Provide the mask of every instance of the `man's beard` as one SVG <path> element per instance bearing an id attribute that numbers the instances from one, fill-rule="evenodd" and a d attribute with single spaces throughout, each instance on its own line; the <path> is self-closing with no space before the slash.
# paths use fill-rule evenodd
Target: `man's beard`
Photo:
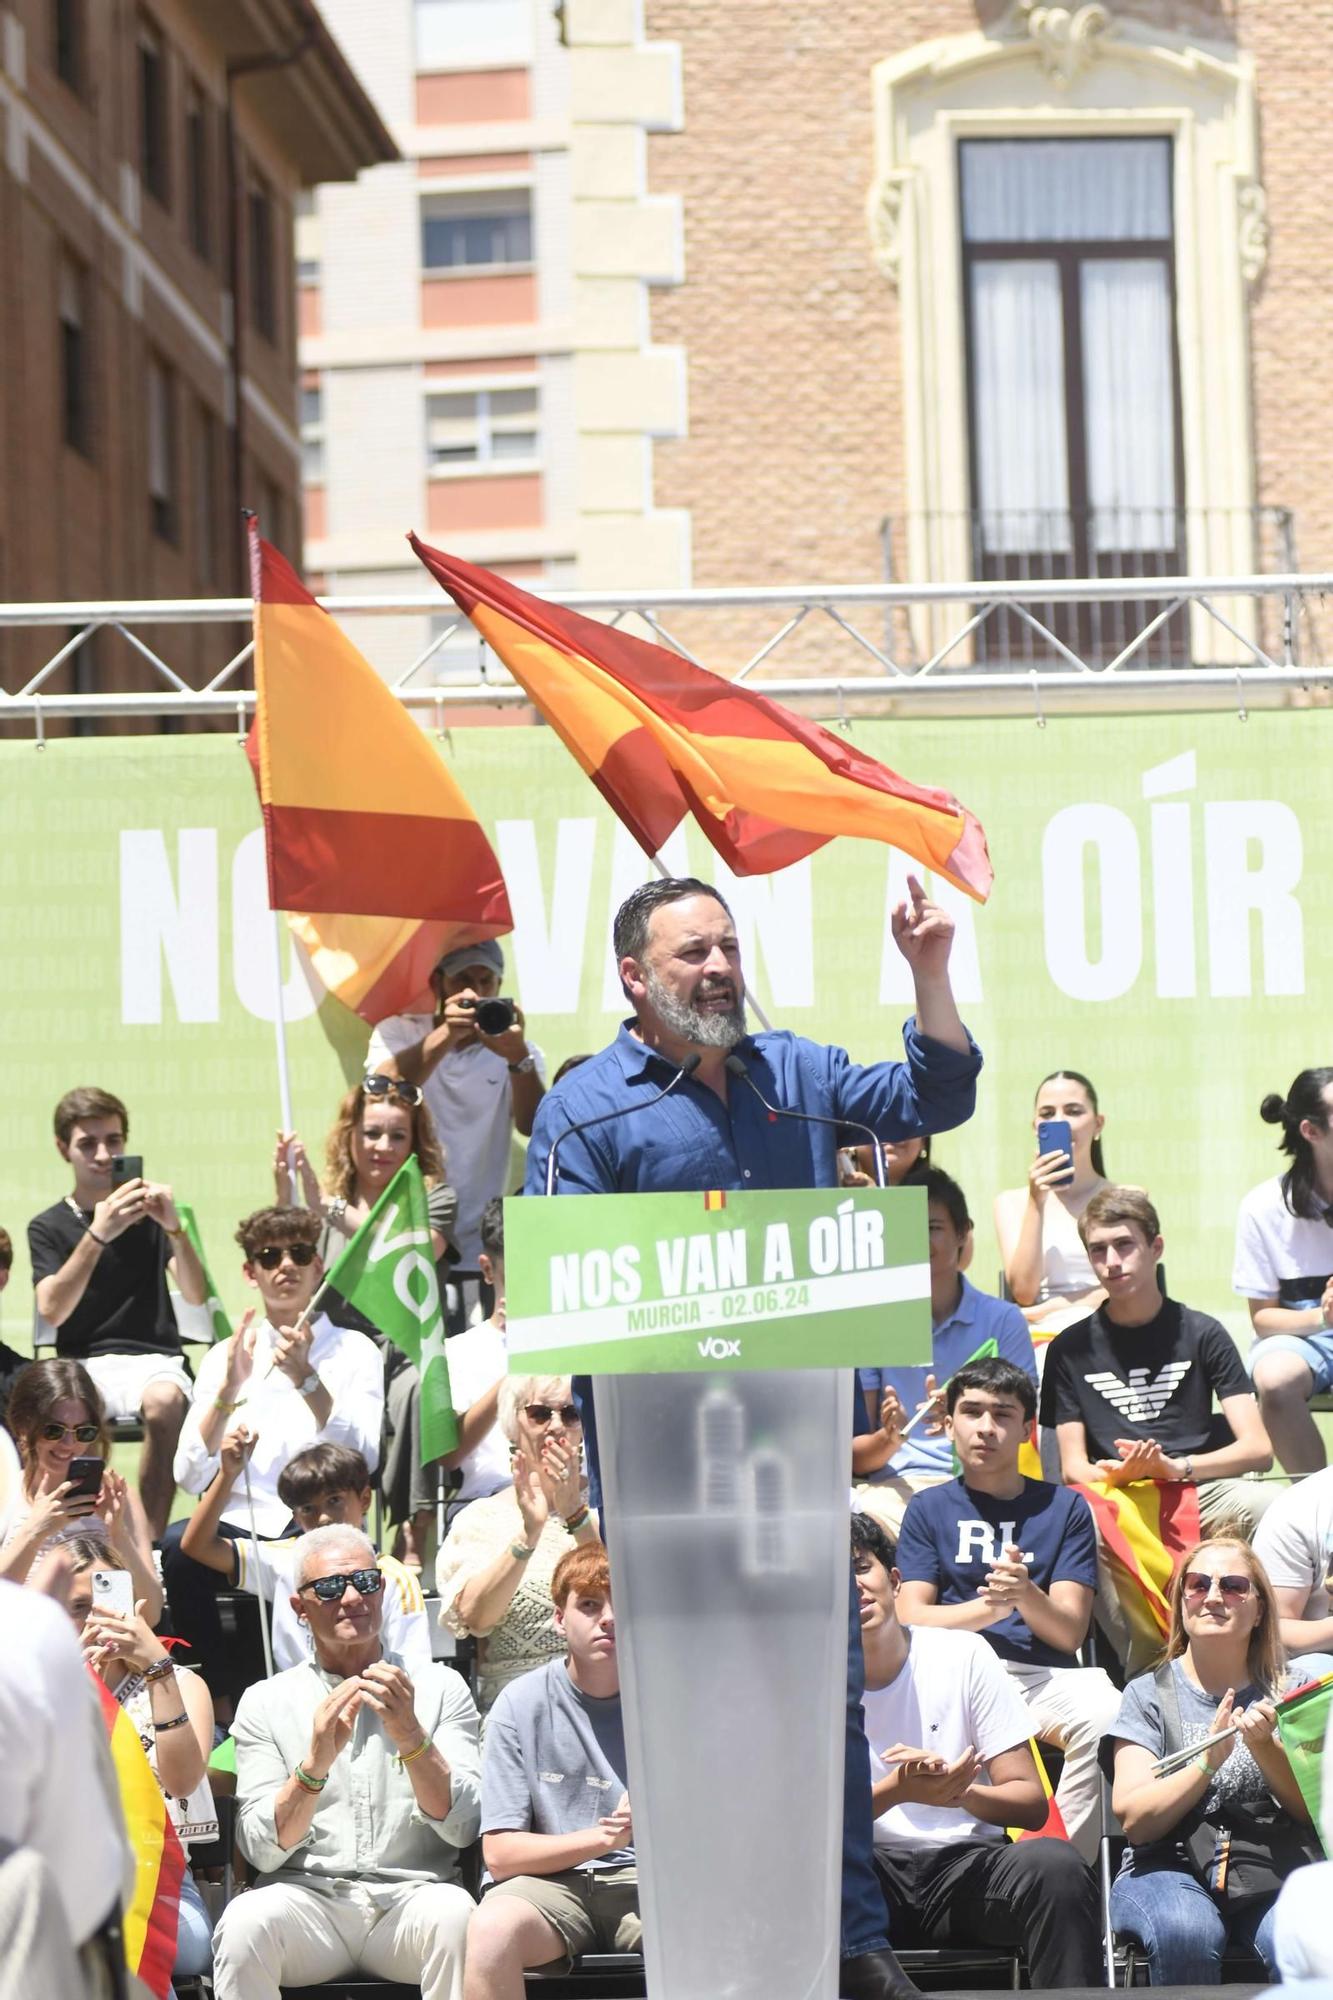
<path id="1" fill-rule="evenodd" d="M 647 1000 L 665 1027 L 681 1040 L 702 1047 L 732 1049 L 747 1033 L 742 999 L 737 997 L 735 1005 L 724 1012 L 704 1011 L 679 999 L 669 991 L 651 967 L 644 967 Z M 695 997 L 707 997 L 720 992 L 737 993 L 738 982 L 721 979 L 705 979 Z"/>

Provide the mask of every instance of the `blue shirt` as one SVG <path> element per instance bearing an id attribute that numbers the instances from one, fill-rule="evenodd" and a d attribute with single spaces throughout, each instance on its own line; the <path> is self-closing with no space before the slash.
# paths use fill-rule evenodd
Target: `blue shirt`
<path id="1" fill-rule="evenodd" d="M 557 1190 L 560 1194 L 835 1187 L 838 1183 L 836 1153 L 841 1138 L 836 1129 L 770 1116 L 744 1081 L 729 1079 L 727 1102 L 694 1078 L 684 1078 L 667 1098 L 649 1108 L 648 1102 L 674 1075 L 678 1066 L 639 1042 L 626 1022 L 611 1045 L 570 1072 L 540 1103 L 529 1146 L 525 1193 L 544 1193 L 549 1149 L 561 1132 L 593 1116 L 638 1105 L 643 1109 L 571 1139 L 559 1148 Z M 844 1051 L 781 1030 L 743 1038 L 736 1049 L 762 1094 L 774 1105 L 870 1126 L 883 1141 L 928 1135 L 962 1125 L 973 1112 L 981 1055 L 971 1040 L 966 1055 L 919 1033 L 913 1019 L 904 1027 L 905 1060 L 857 1066 Z M 861 1136 L 848 1131 L 840 1143 L 854 1143 Z"/>
<path id="2" fill-rule="evenodd" d="M 1095 1590 L 1097 1578 L 1097 1542 L 1092 1512 L 1082 1494 L 1043 1481 L 1024 1479 L 1022 1495 L 1006 1500 L 972 1490 L 959 1478 L 913 1495 L 906 1508 L 898 1540 L 897 1565 L 903 1580 L 930 1583 L 940 1604 L 975 1603 L 979 1587 L 1009 1541 L 1021 1548 L 1032 1579 L 1046 1592 L 1056 1582 L 1071 1581 Z M 1077 1659 L 1035 1636 L 1016 1610 L 980 1632 L 1000 1657 L 1026 1664 L 1065 1668 L 1077 1666 Z"/>
<path id="3" fill-rule="evenodd" d="M 996 1340 L 999 1357 L 1022 1368 L 1036 1384 L 1038 1378 L 1033 1344 L 1027 1321 L 1018 1306 L 983 1293 L 962 1276 L 960 1300 L 953 1313 L 932 1328 L 932 1367 L 861 1368 L 858 1372 L 861 1391 L 872 1393 L 877 1405 L 887 1387 L 895 1388 L 910 1418 L 926 1396 L 925 1377 L 932 1372 L 939 1388 L 990 1339 Z M 926 1437 L 918 1427 L 886 1466 L 864 1477 L 871 1483 L 883 1482 L 900 1473 L 933 1474 L 947 1479 L 956 1469 L 951 1445 L 945 1436 Z"/>

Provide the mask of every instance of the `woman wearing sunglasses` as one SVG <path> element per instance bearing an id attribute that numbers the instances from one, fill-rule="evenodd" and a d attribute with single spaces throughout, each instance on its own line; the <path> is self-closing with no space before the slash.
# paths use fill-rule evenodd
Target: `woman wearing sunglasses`
<path id="1" fill-rule="evenodd" d="M 1314 1658 L 1284 1667 L 1275 1599 L 1266 1573 L 1248 1543 L 1216 1538 L 1187 1552 L 1170 1586 L 1171 1630 L 1161 1666 L 1131 1681 L 1102 1750 L 1113 1758 L 1113 1807 L 1129 1843 L 1110 1897 L 1115 1932 L 1139 1941 L 1148 1958 L 1151 1984 L 1220 1984 L 1222 1954 L 1230 1941 L 1255 1950 L 1272 1980 L 1278 1977 L 1273 1946 L 1273 1906 L 1285 1876 L 1321 1852 L 1277 1731 L 1274 1697 L 1316 1677 L 1327 1663 Z M 1198 1748 L 1166 1776 L 1156 1774 L 1160 1758 Z"/>
<path id="2" fill-rule="evenodd" d="M 306 1205 L 322 1219 L 319 1253 L 327 1269 L 355 1234 L 386 1187 L 410 1156 L 416 1156 L 425 1183 L 440 1292 L 444 1300 L 449 1267 L 458 1254 L 453 1242 L 458 1206 L 456 1190 L 445 1181 L 445 1164 L 431 1116 L 416 1082 L 370 1073 L 344 1097 L 326 1143 L 326 1169 L 322 1185 L 298 1135 L 279 1132 L 274 1157 L 275 1191 L 279 1204 L 291 1201 L 295 1182 Z M 382 1490 L 390 1519 L 401 1525 L 397 1555 L 417 1570 L 436 1497 L 436 1478 L 420 1464 L 419 1411 L 420 1383 L 416 1368 L 357 1310 L 332 1291 L 326 1295 L 325 1308 L 334 1323 L 369 1334 L 383 1350 L 386 1368 L 387 1418 Z"/>
<path id="3" fill-rule="evenodd" d="M 101 1396 L 83 1365 L 70 1359 L 51 1358 L 31 1362 L 15 1379 L 5 1420 L 17 1444 L 22 1468 L 21 1490 L 0 1535 L 0 1576 L 21 1583 L 52 1548 L 82 1535 L 101 1541 L 132 1575 L 136 1599 L 143 1599 L 150 1623 L 160 1616 L 163 1598 L 152 1560 L 151 1538 L 138 1496 L 109 1465 L 104 1465 L 98 1490 L 80 1493 L 71 1491 L 70 1464 L 77 1457 L 107 1460 L 111 1444 Z"/>
<path id="4" fill-rule="evenodd" d="M 558 1561 L 576 1543 L 599 1540 L 597 1522 L 588 1505 L 581 1422 L 568 1377 L 507 1377 L 500 1386 L 496 1421 L 510 1444 L 514 1476 L 511 1486 L 467 1505 L 455 1519 L 438 1556 L 437 1575 L 442 1617 L 456 1636 L 478 1638 L 477 1702 L 484 1716 L 507 1681 L 566 1652 L 565 1641 L 555 1627 L 550 1585 Z"/>

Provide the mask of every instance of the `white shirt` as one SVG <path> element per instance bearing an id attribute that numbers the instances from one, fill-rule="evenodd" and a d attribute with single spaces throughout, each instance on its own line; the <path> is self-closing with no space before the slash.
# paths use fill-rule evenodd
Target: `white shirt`
<path id="1" fill-rule="evenodd" d="M 883 1779 L 889 1770 L 877 1753 L 901 1742 L 952 1762 L 974 1747 L 983 1763 L 1030 1740 L 1034 1728 L 1021 1694 L 982 1635 L 933 1627 L 904 1628 L 909 1638 L 909 1658 L 895 1680 L 883 1689 L 866 1689 L 864 1699 L 865 1728 L 870 1746 L 872 1784 Z M 939 1844 L 969 1840 L 1003 1841 L 1004 1828 L 977 1819 L 959 1807 L 935 1807 L 911 1803 L 893 1806 L 876 1818 L 874 1843 L 885 1846 Z M 987 1783 L 983 1769 L 976 1782 Z"/>
<path id="2" fill-rule="evenodd" d="M 488 1201 L 509 1191 L 508 1180 L 512 1124 L 511 1079 L 506 1061 L 478 1039 L 444 1055 L 424 1083 L 423 1093 L 445 1153 L 446 1179 L 458 1192 L 456 1240 L 464 1269 L 475 1270 L 480 1249 L 480 1218 Z M 366 1057 L 367 1069 L 372 1071 L 404 1049 L 418 1045 L 435 1025 L 433 1014 L 392 1015 L 375 1026 Z M 544 1085 L 547 1065 L 542 1051 L 529 1041 L 528 1048 Z"/>
<path id="3" fill-rule="evenodd" d="M 84 1943 L 122 1897 L 127 1856 L 118 1793 L 99 1705 L 70 1620 L 53 1600 L 36 1590 L 0 1580 L 0 1756 L 0 1837 L 35 1849 L 52 1869 L 75 1945 Z"/>
<path id="4" fill-rule="evenodd" d="M 295 1539 L 259 1543 L 257 1564 L 255 1544 L 246 1537 L 236 1543 L 238 1588 L 269 1600 L 272 1606 L 272 1639 L 274 1662 L 279 1671 L 306 1662 L 311 1656 L 309 1630 L 292 1609 L 290 1598 L 295 1591 L 294 1568 Z M 376 1560 L 385 1578 L 381 1630 L 383 1647 L 401 1658 L 412 1680 L 432 1662 L 430 1631 L 418 1578 L 395 1558 L 382 1554 Z"/>
<path id="5" fill-rule="evenodd" d="M 223 1428 L 242 1422 L 258 1437 L 248 1468 L 258 1534 L 277 1539 L 292 1516 L 277 1494 L 278 1478 L 293 1456 L 317 1443 L 336 1443 L 360 1452 L 372 1473 L 379 1461 L 384 1398 L 383 1360 L 374 1342 L 360 1332 L 335 1326 L 323 1313 L 315 1315 L 308 1363 L 332 1398 L 329 1422 L 320 1429 L 307 1402 L 287 1375 L 272 1368 L 276 1334 L 267 1319 L 257 1325 L 252 1374 L 239 1393 L 242 1400 Z M 199 1369 L 194 1396 L 179 1438 L 174 1463 L 174 1479 L 190 1493 L 202 1494 L 219 1470 L 219 1457 L 204 1448 L 199 1426 L 221 1392 L 226 1370 L 225 1344 L 220 1343 L 208 1352 Z M 249 1527 L 244 1477 L 238 1477 L 220 1518 L 236 1525 Z"/>
<path id="6" fill-rule="evenodd" d="M 1305 1620 L 1325 1619 L 1333 1608 L 1326 1582 L 1333 1555 L 1333 1467 L 1309 1475 L 1279 1495 L 1263 1515 L 1254 1536 L 1254 1548 L 1275 1587 L 1308 1591 L 1310 1598 L 1301 1615 Z"/>
<path id="7" fill-rule="evenodd" d="M 1285 1280 L 1287 1288 L 1282 1304 L 1318 1303 L 1326 1279 L 1333 1271 L 1333 1228 L 1321 1219 L 1293 1215 L 1285 1204 L 1279 1175 L 1261 1184 L 1245 1195 L 1238 1213 L 1232 1287 L 1242 1298 L 1276 1299 Z M 1308 1289 L 1301 1287 L 1296 1295 L 1291 1290 L 1292 1280 L 1309 1279 Z"/>
<path id="8" fill-rule="evenodd" d="M 460 1416 L 507 1374 L 507 1345 L 503 1331 L 489 1319 L 448 1340 L 446 1350 L 453 1408 Z M 487 1497 L 509 1484 L 512 1477 L 509 1442 L 495 1423 L 474 1449 L 461 1461 L 462 1483 L 454 1497 L 456 1503 Z"/>

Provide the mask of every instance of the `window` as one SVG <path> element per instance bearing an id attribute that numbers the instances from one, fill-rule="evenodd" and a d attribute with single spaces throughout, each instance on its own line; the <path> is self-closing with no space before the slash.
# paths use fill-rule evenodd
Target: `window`
<path id="1" fill-rule="evenodd" d="M 415 0 L 416 59 L 418 69 L 447 69 L 480 57 L 517 63 L 529 61 L 532 53 L 532 0 Z"/>
<path id="2" fill-rule="evenodd" d="M 196 253 L 205 261 L 211 258 L 213 244 L 213 220 L 212 158 L 209 125 L 209 99 L 197 84 L 191 83 L 188 90 L 185 121 L 185 158 L 187 223 L 190 242 Z"/>
<path id="3" fill-rule="evenodd" d="M 535 460 L 539 453 L 539 406 L 536 386 L 435 394 L 427 397 L 427 459 L 432 467 Z"/>
<path id="4" fill-rule="evenodd" d="M 219 539 L 219 480 L 220 456 L 218 419 L 207 404 L 196 402 L 194 418 L 195 443 L 192 460 L 196 549 L 199 581 L 206 590 L 217 589 L 222 573 L 222 552 Z"/>
<path id="5" fill-rule="evenodd" d="M 84 75 L 83 14 L 84 0 L 53 0 L 52 13 L 53 66 L 58 77 L 74 92 L 82 93 Z"/>
<path id="6" fill-rule="evenodd" d="M 161 34 L 146 17 L 140 20 L 138 37 L 139 113 L 139 167 L 143 186 L 162 205 L 167 205 L 169 197 L 166 52 Z"/>
<path id="7" fill-rule="evenodd" d="M 89 359 L 87 330 L 88 312 L 88 283 L 85 268 L 67 255 L 60 261 L 58 283 L 59 352 L 63 443 L 91 458 Z"/>
<path id="8" fill-rule="evenodd" d="M 323 414 L 322 387 L 317 385 L 302 387 L 300 402 L 300 431 L 302 447 L 302 477 L 308 483 L 320 483 L 325 476 Z"/>
<path id="9" fill-rule="evenodd" d="M 176 474 L 175 386 L 171 371 L 157 357 L 150 357 L 148 365 L 147 397 L 148 449 L 148 481 L 152 532 L 158 537 L 173 542 L 177 539 L 178 521 Z"/>
<path id="10" fill-rule="evenodd" d="M 277 300 L 275 266 L 273 199 L 267 184 L 255 180 L 249 189 L 248 204 L 249 273 L 250 281 L 250 315 L 253 326 L 268 341 L 275 342 L 277 331 Z"/>
<path id="11" fill-rule="evenodd" d="M 532 260 L 531 202 L 527 192 L 499 191 L 492 194 L 475 194 L 467 197 L 427 196 L 422 201 L 422 263 L 426 272 L 478 266 L 525 264 Z"/>

